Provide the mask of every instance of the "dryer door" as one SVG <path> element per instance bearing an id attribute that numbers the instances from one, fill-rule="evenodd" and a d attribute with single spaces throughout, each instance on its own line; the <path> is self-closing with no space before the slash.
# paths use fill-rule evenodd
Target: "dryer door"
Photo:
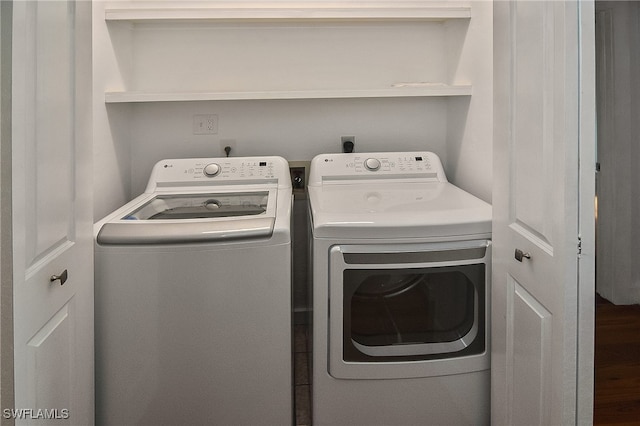
<path id="1" fill-rule="evenodd" d="M 490 242 L 483 240 L 466 242 L 401 245 L 386 245 L 336 246 L 331 249 L 330 308 L 330 374 L 342 378 L 374 378 L 417 377 L 435 374 L 452 374 L 488 368 L 487 298 L 488 268 Z"/>

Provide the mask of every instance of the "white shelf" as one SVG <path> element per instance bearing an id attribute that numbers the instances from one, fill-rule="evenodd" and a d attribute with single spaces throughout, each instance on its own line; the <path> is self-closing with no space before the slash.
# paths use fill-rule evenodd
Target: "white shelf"
<path id="1" fill-rule="evenodd" d="M 215 92 L 105 92 L 105 100 L 106 104 L 123 103 L 163 102 L 206 101 L 245 100 L 306 99 L 372 98 L 409 97 L 432 97 L 471 96 L 473 87 L 469 85 L 460 85 L 452 86 L 441 84 L 416 84 L 406 83 L 399 87 L 371 89 L 318 90 L 230 92 L 221 91 Z"/>
<path id="2" fill-rule="evenodd" d="M 449 85 L 429 82 L 447 81 L 446 72 L 439 69 L 449 67 L 450 60 L 432 40 L 439 40 L 444 30 L 441 25 L 394 25 L 384 33 L 388 38 L 380 39 L 379 30 L 365 26 L 339 26 L 340 35 L 350 42 L 325 48 L 336 42 L 336 31 L 315 27 L 312 36 L 286 26 L 277 30 L 260 28 L 250 33 L 233 33 L 233 40 L 244 48 L 242 56 L 228 48 L 228 26 L 195 26 L 199 30 L 183 32 L 187 38 L 178 45 L 170 26 L 145 24 L 178 24 L 180 29 L 191 29 L 190 24 L 236 22 L 265 24 L 289 22 L 297 24 L 343 22 L 347 24 L 365 22 L 385 22 L 406 23 L 454 20 L 468 20 L 471 16 L 471 5 L 467 2 L 422 0 L 372 1 L 351 0 L 333 1 L 294 1 L 290 0 L 260 1 L 149 1 L 115 2 L 105 8 L 105 21 L 140 25 L 142 31 L 127 33 L 142 44 L 138 53 L 133 55 L 134 82 L 145 76 L 144 87 L 133 84 L 130 91 L 106 91 L 105 103 L 126 103 L 288 99 L 320 99 L 471 96 L 471 85 Z M 271 44 L 266 45 L 270 54 L 264 73 L 251 59 L 263 55 L 265 45 L 257 34 L 267 33 Z M 290 71 L 283 66 L 292 63 L 296 78 L 283 89 L 269 89 L 281 85 L 280 76 Z M 297 34 L 299 43 L 309 48 L 290 53 L 288 33 Z M 383 85 L 378 82 L 392 81 L 400 75 L 408 75 L 423 81 Z M 298 77 L 308 76 L 307 81 L 319 81 L 316 75 L 322 75 L 327 88 L 303 88 L 309 84 Z M 339 63 L 347 56 L 355 60 L 343 67 L 344 77 L 326 64 Z M 379 58 L 361 53 L 373 42 L 380 53 Z M 175 75 L 188 75 L 193 84 L 172 80 Z M 243 90 L 237 79 L 256 89 Z M 230 90 L 206 90 L 211 86 L 229 87 Z M 210 65 L 215 72 L 203 74 L 201 70 Z M 411 64 L 408 69 L 399 69 L 397 63 Z M 166 58 L 180 58 L 176 64 L 166 62 Z M 384 57 L 395 58 L 391 65 L 383 61 Z M 368 69 L 376 70 L 379 75 L 369 76 Z M 198 56 L 206 51 L 212 58 Z M 130 47 L 124 43 L 120 48 L 125 50 Z M 236 76 L 234 69 L 243 71 Z"/>
<path id="3" fill-rule="evenodd" d="M 381 20 L 385 21 L 402 20 L 418 21 L 423 20 L 431 20 L 442 21 L 452 19 L 467 19 L 471 17 L 471 7 L 464 3 L 451 5 L 444 2 L 398 1 L 389 6 L 390 1 L 383 4 L 375 2 L 353 2 L 349 1 L 337 2 L 302 2 L 298 1 L 252 2 L 241 1 L 199 2 L 187 2 L 172 1 L 168 2 L 133 2 L 125 4 L 115 4 L 105 9 L 105 21 L 150 22 L 195 21 L 287 21 L 310 20 Z"/>

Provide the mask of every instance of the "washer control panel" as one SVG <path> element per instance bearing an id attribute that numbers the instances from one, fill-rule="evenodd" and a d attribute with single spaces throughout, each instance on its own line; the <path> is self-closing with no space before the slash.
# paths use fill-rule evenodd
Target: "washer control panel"
<path id="1" fill-rule="evenodd" d="M 389 156 L 382 154 L 378 154 L 375 156 L 357 156 L 345 164 L 346 167 L 352 170 L 356 173 L 360 173 L 368 171 L 373 172 L 385 171 L 389 172 L 393 171 L 402 173 L 409 172 L 422 172 L 431 170 L 431 163 L 428 157 L 422 156 Z"/>
<path id="2" fill-rule="evenodd" d="M 271 181 L 277 182 L 279 186 L 290 185 L 289 168 L 288 162 L 280 157 L 230 157 L 225 158 L 181 159 L 172 159 L 159 161 L 154 167 L 147 187 L 147 191 L 158 186 L 177 186 L 204 183 L 214 185 L 229 183 L 248 183 L 248 181 L 262 182 Z"/>
<path id="3" fill-rule="evenodd" d="M 386 153 L 356 153 L 334 154 L 320 154 L 312 160 L 310 182 L 326 180 L 387 177 L 392 178 L 422 178 L 447 182 L 442 165 L 438 156 L 431 152 L 396 152 Z"/>

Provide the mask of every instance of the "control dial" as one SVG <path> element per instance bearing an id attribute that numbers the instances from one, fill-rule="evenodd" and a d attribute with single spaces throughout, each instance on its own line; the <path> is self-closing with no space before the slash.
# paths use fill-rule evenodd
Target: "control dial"
<path id="1" fill-rule="evenodd" d="M 372 171 L 376 171 L 380 169 L 381 165 L 380 161 L 378 159 L 374 158 L 369 158 L 364 161 L 364 165 L 366 169 Z"/>
<path id="2" fill-rule="evenodd" d="M 215 163 L 210 163 L 204 167 L 204 174 L 208 177 L 213 177 L 217 175 L 221 172 L 221 166 Z"/>

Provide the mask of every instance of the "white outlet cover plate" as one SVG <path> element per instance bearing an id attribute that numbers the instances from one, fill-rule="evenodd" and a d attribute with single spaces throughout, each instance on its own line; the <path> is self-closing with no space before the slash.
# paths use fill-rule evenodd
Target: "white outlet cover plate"
<path id="1" fill-rule="evenodd" d="M 200 114 L 193 116 L 193 134 L 197 135 L 214 134 L 218 134 L 218 116 L 213 114 Z"/>

